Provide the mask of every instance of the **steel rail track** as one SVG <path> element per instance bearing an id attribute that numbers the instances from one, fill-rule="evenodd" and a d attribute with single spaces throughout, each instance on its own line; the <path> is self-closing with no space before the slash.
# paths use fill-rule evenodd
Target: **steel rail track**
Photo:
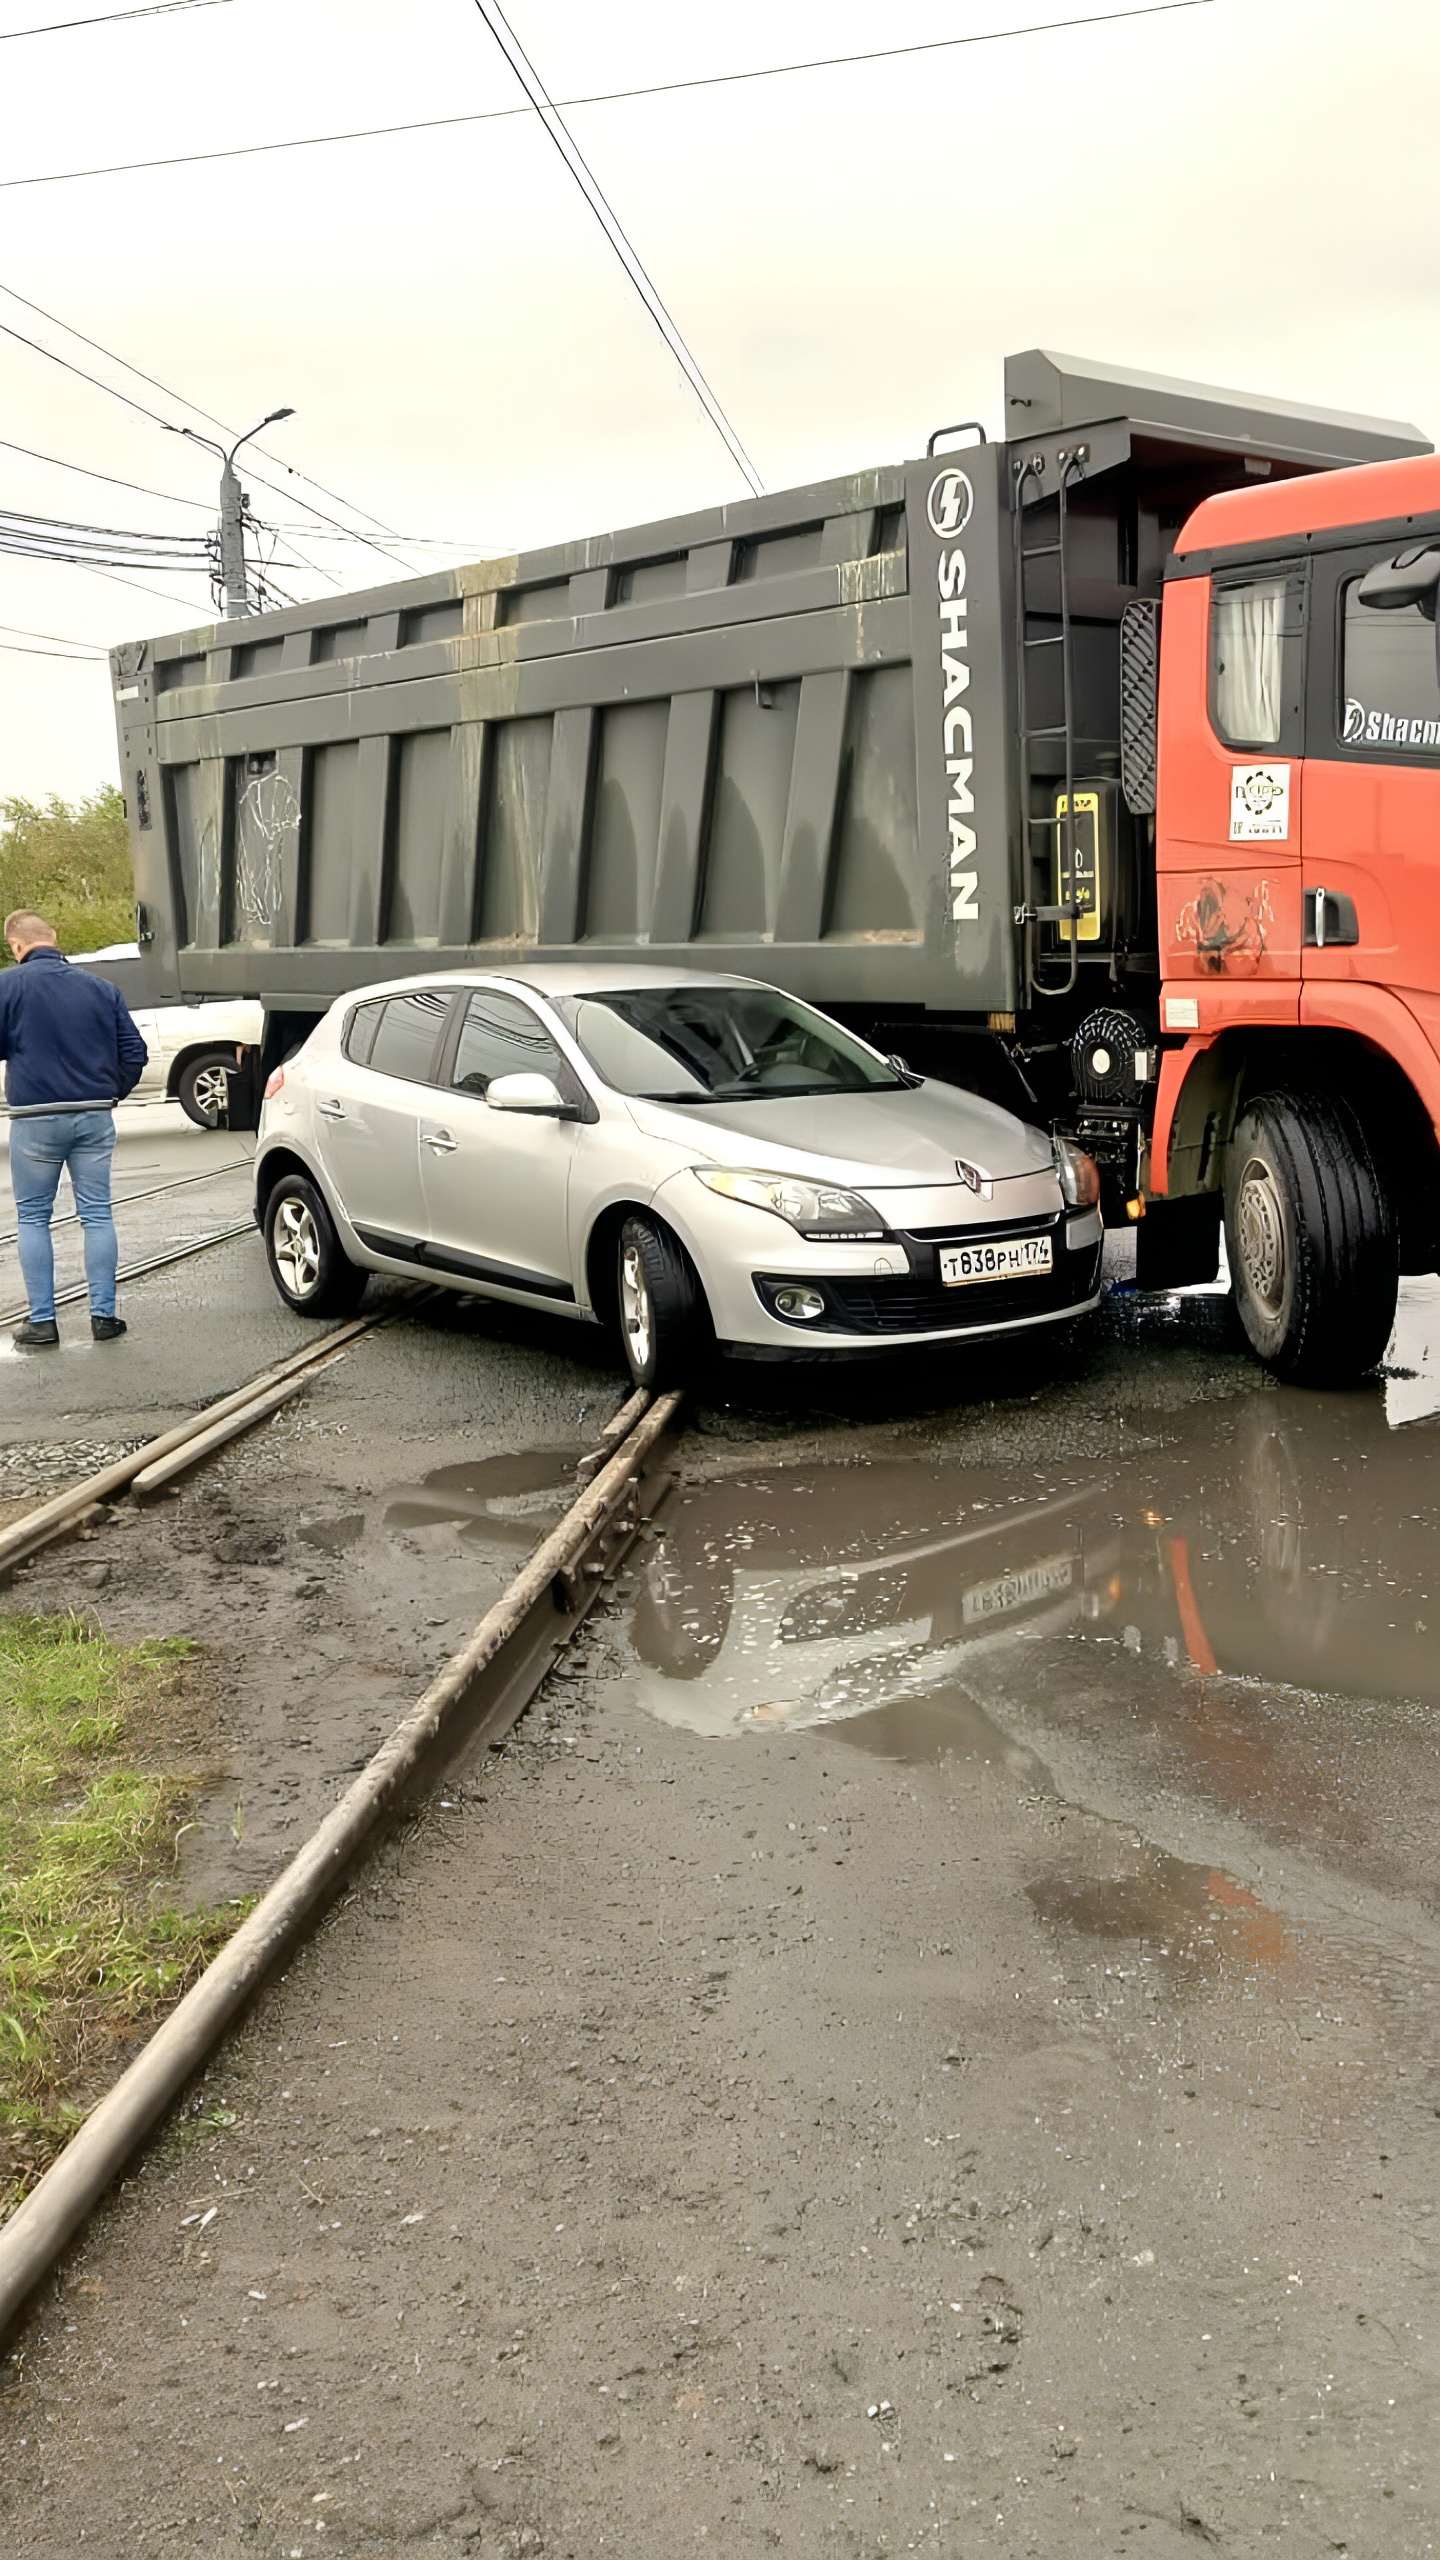
<path id="1" fill-rule="evenodd" d="M 404 1803 L 408 1792 L 509 1730 L 669 1487 L 658 1453 L 683 1398 L 676 1390 L 651 1403 L 643 1392 L 632 1397 L 603 1435 L 598 1468 L 566 1513 L 390 1735 L 0 2230 L 0 2337 L 141 2143 L 223 2037 L 230 2023 L 325 1903 L 385 1817 Z"/>
<path id="2" fill-rule="evenodd" d="M 251 1159 L 241 1157 L 196 1173 L 178 1177 L 172 1181 L 113 1196 L 113 1207 L 119 1209 L 140 1201 L 220 1178 L 223 1174 L 248 1170 Z M 79 1223 L 79 1212 L 73 1211 L 51 1218 L 51 1231 Z M 8 1248 L 18 1243 L 18 1228 L 0 1233 L 0 1249 Z"/>
<path id="3" fill-rule="evenodd" d="M 256 1234 L 254 1218 L 248 1216 L 241 1221 L 138 1262 L 123 1266 L 117 1272 L 117 1283 L 127 1283 L 247 1234 Z M 88 1294 L 87 1284 L 82 1280 L 56 1292 L 56 1308 L 84 1300 Z M 0 1312 L 0 1328 L 22 1324 L 28 1318 L 28 1304 L 23 1303 Z"/>
<path id="4" fill-rule="evenodd" d="M 394 1319 L 401 1310 L 391 1304 L 332 1329 L 315 1342 L 106 1467 L 68 1487 L 0 1531 L 0 1580 L 17 1563 L 90 1518 L 110 1498 L 129 1489 L 142 1474 L 150 1474 L 154 1486 L 269 1414 L 291 1394 L 299 1391 L 352 1341 Z M 426 1292 L 404 1302 L 408 1310 Z"/>

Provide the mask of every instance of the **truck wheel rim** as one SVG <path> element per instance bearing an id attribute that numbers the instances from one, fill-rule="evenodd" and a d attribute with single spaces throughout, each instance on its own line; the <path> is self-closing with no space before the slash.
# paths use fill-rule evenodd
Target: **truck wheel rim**
<path id="1" fill-rule="evenodd" d="M 646 1368 L 650 1357 L 652 1318 L 648 1286 L 638 1245 L 629 1242 L 623 1250 L 620 1278 L 622 1317 L 632 1363 L 638 1374 Z"/>
<path id="2" fill-rule="evenodd" d="M 1287 1264 L 1284 1213 L 1279 1190 L 1270 1167 L 1258 1158 L 1251 1158 L 1242 1173 L 1237 1202 L 1237 1238 L 1245 1280 L 1255 1301 L 1267 1316 L 1278 1319 L 1283 1309 Z"/>
<path id="3" fill-rule="evenodd" d="M 292 1296 L 298 1299 L 311 1294 L 318 1281 L 320 1266 L 320 1241 L 313 1213 L 303 1202 L 288 1198 L 279 1205 L 272 1231 L 274 1260 L 283 1282 Z"/>
<path id="4" fill-rule="evenodd" d="M 192 1082 L 191 1092 L 195 1108 L 213 1125 L 228 1107 L 228 1071 L 220 1066 L 198 1071 Z"/>

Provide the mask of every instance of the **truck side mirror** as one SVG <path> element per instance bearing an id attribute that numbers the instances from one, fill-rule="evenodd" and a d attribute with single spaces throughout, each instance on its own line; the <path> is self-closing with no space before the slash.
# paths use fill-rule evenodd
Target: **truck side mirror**
<path id="1" fill-rule="evenodd" d="M 1135 817 L 1155 814 L 1157 791 L 1160 599 L 1136 598 L 1123 607 L 1120 626 L 1121 789 L 1128 809 Z"/>
<path id="2" fill-rule="evenodd" d="M 1357 602 L 1374 610 L 1399 610 L 1416 603 L 1425 619 L 1435 622 L 1437 617 L 1437 592 L 1440 588 L 1440 548 L 1423 545 L 1409 547 L 1389 560 L 1376 563 L 1358 583 Z"/>

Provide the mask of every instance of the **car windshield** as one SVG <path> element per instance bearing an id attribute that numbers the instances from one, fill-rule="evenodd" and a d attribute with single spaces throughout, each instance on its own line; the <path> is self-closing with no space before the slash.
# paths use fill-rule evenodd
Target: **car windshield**
<path id="1" fill-rule="evenodd" d="M 810 1096 L 900 1087 L 902 1079 L 841 1028 L 781 992 L 759 987 L 661 986 L 558 999 L 557 1008 L 599 1076 L 614 1089 L 633 1098 L 684 1104 L 704 1104 L 734 1099 Z"/>

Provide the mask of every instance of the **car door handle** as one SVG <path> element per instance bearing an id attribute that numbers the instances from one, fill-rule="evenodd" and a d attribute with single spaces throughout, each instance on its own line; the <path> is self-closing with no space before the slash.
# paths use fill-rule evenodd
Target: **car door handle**
<path id="1" fill-rule="evenodd" d="M 344 1107 L 338 1099 L 331 1098 L 317 1102 L 316 1108 L 320 1115 L 330 1120 L 339 1120 L 347 1116 Z"/>
<path id="2" fill-rule="evenodd" d="M 422 1130 L 422 1143 L 430 1147 L 437 1155 L 454 1151 L 458 1143 L 454 1135 L 447 1129 Z"/>

